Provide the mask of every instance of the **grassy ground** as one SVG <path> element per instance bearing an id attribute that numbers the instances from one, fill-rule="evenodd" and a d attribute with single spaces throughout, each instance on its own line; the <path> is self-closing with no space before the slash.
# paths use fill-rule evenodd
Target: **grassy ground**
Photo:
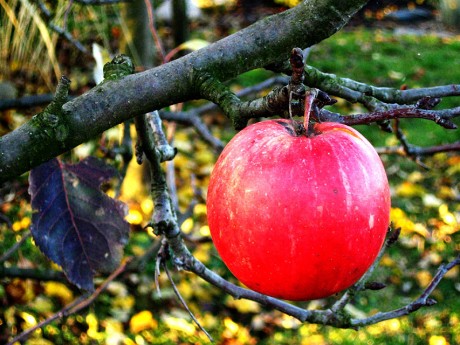
<path id="1" fill-rule="evenodd" d="M 420 36 L 408 35 L 395 36 L 391 31 L 358 29 L 352 31 L 342 31 L 315 47 L 310 56 L 309 63 L 323 71 L 378 86 L 400 88 L 404 86 L 408 88 L 414 88 L 453 84 L 458 84 L 460 80 L 460 69 L 456 67 L 459 63 L 460 49 L 460 40 L 458 35 L 450 38 L 443 38 L 427 35 Z M 435 145 L 455 141 L 460 139 L 459 131 L 447 131 L 429 121 L 423 120 L 402 120 L 401 125 L 406 131 L 411 142 L 416 145 Z M 366 131 L 364 127 L 360 127 L 374 140 L 375 145 L 385 145 L 387 137 L 377 130 Z M 450 107 L 458 105 L 458 100 L 445 98 L 439 107 Z M 350 106 L 348 111 L 353 112 L 362 111 L 362 109 Z M 460 126 L 460 121 L 457 117 L 456 124 Z"/>

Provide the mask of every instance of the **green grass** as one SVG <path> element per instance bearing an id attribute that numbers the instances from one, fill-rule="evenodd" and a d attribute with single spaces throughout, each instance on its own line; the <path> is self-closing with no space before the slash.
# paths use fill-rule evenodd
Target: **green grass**
<path id="1" fill-rule="evenodd" d="M 456 36 L 452 38 L 444 39 L 433 36 L 396 36 L 390 32 L 358 29 L 352 31 L 344 30 L 315 46 L 308 59 L 308 63 L 324 72 L 334 74 L 377 86 L 400 88 L 404 85 L 410 88 L 428 87 L 460 83 L 460 70 L 457 66 L 460 53 L 460 39 Z M 430 121 L 422 120 L 401 120 L 401 126 L 406 132 L 411 143 L 424 146 L 441 144 L 460 140 L 460 132 L 456 130 L 446 130 Z M 389 135 L 384 135 L 377 129 L 360 126 L 359 129 L 377 145 L 384 145 Z M 439 107 L 457 107 L 460 103 L 458 98 L 444 98 Z M 341 111 L 357 111 L 356 107 L 348 106 Z M 460 122 L 458 118 L 453 121 L 460 127 Z"/>

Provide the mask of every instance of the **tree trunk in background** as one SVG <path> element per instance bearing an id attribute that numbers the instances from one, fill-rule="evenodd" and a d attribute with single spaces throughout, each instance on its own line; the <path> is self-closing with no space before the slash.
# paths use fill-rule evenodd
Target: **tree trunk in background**
<path id="1" fill-rule="evenodd" d="M 156 50 L 153 38 L 149 28 L 149 22 L 148 13 L 145 5 L 144 0 L 133 0 L 132 2 L 126 3 L 123 7 L 123 16 L 128 28 L 128 34 L 124 36 L 126 41 L 122 41 L 121 52 L 132 57 L 136 66 L 142 66 L 147 69 L 157 65 L 157 61 Z"/>
<path id="2" fill-rule="evenodd" d="M 175 46 L 177 46 L 186 41 L 189 40 L 189 21 L 187 13 L 187 0 L 172 0 L 171 4 L 173 16 L 172 21 L 174 38 L 174 42 Z"/>
<path id="3" fill-rule="evenodd" d="M 460 29 L 460 0 L 441 0 L 440 2 L 441 16 L 443 23 L 451 27 L 456 29 Z"/>

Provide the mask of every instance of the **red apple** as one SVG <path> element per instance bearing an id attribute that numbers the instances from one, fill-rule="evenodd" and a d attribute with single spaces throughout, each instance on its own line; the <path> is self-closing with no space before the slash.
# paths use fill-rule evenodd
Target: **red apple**
<path id="1" fill-rule="evenodd" d="M 207 198 L 208 220 L 213 241 L 223 261 L 234 275 L 249 288 L 274 297 L 291 300 L 309 300 L 329 296 L 351 286 L 361 277 L 374 261 L 383 244 L 389 223 L 390 195 L 387 177 L 380 158 L 370 143 L 356 130 L 338 123 L 317 123 L 309 135 L 296 135 L 289 120 L 268 120 L 249 126 L 236 135 L 227 145 L 219 158 L 211 175 Z"/>

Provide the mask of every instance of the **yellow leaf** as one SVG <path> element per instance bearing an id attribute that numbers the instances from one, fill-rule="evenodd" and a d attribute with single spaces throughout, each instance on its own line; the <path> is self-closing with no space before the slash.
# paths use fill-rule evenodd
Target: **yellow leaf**
<path id="1" fill-rule="evenodd" d="M 67 304 L 71 302 L 74 298 L 73 293 L 67 286 L 63 284 L 58 282 L 53 282 L 52 281 L 44 283 L 44 293 L 49 297 L 56 297 L 60 299 L 63 304 Z"/>
<path id="2" fill-rule="evenodd" d="M 402 184 L 398 186 L 396 190 L 396 194 L 401 197 L 405 197 L 409 198 L 413 197 L 422 196 L 426 193 L 423 187 L 407 181 L 406 181 L 402 183 Z"/>
<path id="3" fill-rule="evenodd" d="M 179 50 L 190 50 L 195 51 L 203 48 L 209 45 L 209 42 L 206 41 L 201 39 L 192 39 L 181 44 L 176 48 Z"/>
<path id="4" fill-rule="evenodd" d="M 419 223 L 415 223 L 413 227 L 412 231 L 419 234 L 425 238 L 428 238 L 430 235 L 429 231 L 427 229 L 423 224 Z"/>
<path id="5" fill-rule="evenodd" d="M 417 280 L 420 287 L 424 288 L 425 287 L 431 282 L 432 278 L 432 276 L 430 272 L 424 270 L 422 271 L 417 272 L 416 277 Z"/>
<path id="6" fill-rule="evenodd" d="M 225 329 L 224 333 L 226 337 L 230 338 L 234 337 L 238 333 L 240 329 L 239 325 L 229 318 L 227 316 L 224 320 L 224 323 Z"/>
<path id="7" fill-rule="evenodd" d="M 102 333 L 98 331 L 99 327 L 99 322 L 95 314 L 94 313 L 90 313 L 87 315 L 85 320 L 88 326 L 87 335 L 91 338 L 96 339 L 100 339 L 103 335 Z"/>
<path id="8" fill-rule="evenodd" d="M 12 226 L 12 230 L 17 232 L 18 231 L 22 230 L 21 222 L 19 221 L 15 221 Z"/>
<path id="9" fill-rule="evenodd" d="M 130 209 L 127 216 L 125 218 L 126 221 L 131 224 L 135 225 L 139 225 L 141 224 L 143 220 L 143 216 L 142 213 L 137 210 L 133 209 Z"/>
<path id="10" fill-rule="evenodd" d="M 54 343 L 48 340 L 41 338 L 31 338 L 33 339 L 29 339 L 25 344 L 26 345 L 54 345 Z M 18 342 L 17 344 L 19 344 Z"/>
<path id="11" fill-rule="evenodd" d="M 207 263 L 209 262 L 211 250 L 210 247 L 210 243 L 206 243 L 206 244 L 201 245 L 195 250 L 193 254 L 194 254 L 195 258 L 202 262 L 206 264 Z"/>
<path id="12" fill-rule="evenodd" d="M 33 315 L 29 313 L 25 312 L 21 312 L 20 315 L 25 322 L 26 324 L 26 328 L 30 328 L 37 325 L 37 321 Z"/>
<path id="13" fill-rule="evenodd" d="M 148 198 L 146 198 L 141 202 L 140 206 L 142 210 L 142 211 L 145 215 L 149 215 L 152 213 L 154 205 L 152 199 Z"/>
<path id="14" fill-rule="evenodd" d="M 424 175 L 419 171 L 415 171 L 415 172 L 410 173 L 407 179 L 408 181 L 412 183 L 416 183 L 422 181 L 424 179 Z"/>
<path id="15" fill-rule="evenodd" d="M 115 308 L 119 309 L 128 310 L 132 309 L 135 303 L 135 299 L 133 295 L 129 295 L 125 296 L 120 296 L 113 298 L 112 303 L 112 307 Z"/>
<path id="16" fill-rule="evenodd" d="M 443 205 L 439 206 L 439 214 L 444 223 L 445 223 L 448 225 L 453 225 L 451 226 L 457 225 L 457 221 L 455 216 L 453 213 L 449 212 L 448 206 L 445 204 L 441 204 Z"/>
<path id="17" fill-rule="evenodd" d="M 261 308 L 259 304 L 255 302 L 250 300 L 240 299 L 241 300 L 230 299 L 227 304 L 230 307 L 234 308 L 240 312 L 241 313 L 259 313 Z"/>
<path id="18" fill-rule="evenodd" d="M 144 167 L 138 164 L 135 158 L 133 158 L 128 166 L 127 172 L 122 184 L 121 191 L 121 195 L 123 200 L 134 200 L 139 201 L 144 200 L 147 196 L 147 188 L 145 183 L 144 172 Z"/>
<path id="19" fill-rule="evenodd" d="M 196 290 L 195 290 L 190 282 L 186 281 L 182 281 L 178 286 L 179 291 L 183 298 L 188 299 L 190 299 Z"/>
<path id="20" fill-rule="evenodd" d="M 445 276 L 446 278 L 455 279 L 459 276 L 459 272 L 460 270 L 459 266 L 455 266 L 445 274 Z"/>
<path id="21" fill-rule="evenodd" d="M 448 343 L 446 339 L 443 336 L 433 335 L 429 337 L 429 345 L 448 345 Z"/>
<path id="22" fill-rule="evenodd" d="M 211 151 L 207 150 L 201 150 L 203 151 L 196 152 L 194 157 L 197 163 L 200 165 L 206 164 L 213 163 L 215 158 L 214 154 Z"/>
<path id="23" fill-rule="evenodd" d="M 177 330 L 183 332 L 188 335 L 192 335 L 195 334 L 196 330 L 193 324 L 182 318 L 179 318 L 170 316 L 166 316 L 164 319 L 165 322 L 168 327 L 173 330 Z"/>
<path id="24" fill-rule="evenodd" d="M 42 296 L 38 296 L 33 302 L 29 304 L 31 308 L 35 311 L 42 314 L 48 313 L 54 310 L 54 305 L 52 301 L 48 298 Z"/>
<path id="25" fill-rule="evenodd" d="M 148 329 L 152 329 L 157 327 L 157 322 L 153 317 L 152 313 L 148 310 L 144 310 L 134 315 L 133 316 L 130 321 L 130 331 L 133 333 L 138 333 L 144 330 Z"/>
<path id="26" fill-rule="evenodd" d="M 410 220 L 402 209 L 398 208 L 392 208 L 390 212 L 390 217 L 393 224 L 395 228 L 401 228 L 403 234 L 411 233 L 414 227 L 414 223 Z"/>
<path id="27" fill-rule="evenodd" d="M 199 217 L 202 216 L 206 216 L 207 212 L 207 208 L 205 204 L 201 203 L 195 204 L 193 212 L 195 216 Z"/>
<path id="28" fill-rule="evenodd" d="M 182 223 L 181 227 L 181 231 L 186 234 L 188 234 L 193 230 L 194 222 L 192 218 L 188 218 Z"/>
<path id="29" fill-rule="evenodd" d="M 313 334 L 315 335 L 311 335 L 306 338 L 302 340 L 301 345 L 326 345 L 327 343 L 323 335 L 319 334 Z"/>
<path id="30" fill-rule="evenodd" d="M 382 322 L 382 326 L 383 326 L 387 334 L 394 334 L 399 333 L 399 332 L 401 328 L 401 324 L 399 320 L 397 319 L 391 319 Z"/>
<path id="31" fill-rule="evenodd" d="M 29 227 L 31 223 L 31 221 L 30 217 L 23 217 L 21 220 L 21 225 L 22 229 L 25 229 Z"/>
<path id="32" fill-rule="evenodd" d="M 210 236 L 210 229 L 208 225 L 203 225 L 205 226 L 200 227 L 199 231 L 201 236 L 205 237 Z"/>
<path id="33" fill-rule="evenodd" d="M 384 266 L 385 267 L 393 267 L 395 266 L 395 262 L 391 257 L 386 254 L 385 254 L 382 259 L 380 263 L 380 265 Z"/>

